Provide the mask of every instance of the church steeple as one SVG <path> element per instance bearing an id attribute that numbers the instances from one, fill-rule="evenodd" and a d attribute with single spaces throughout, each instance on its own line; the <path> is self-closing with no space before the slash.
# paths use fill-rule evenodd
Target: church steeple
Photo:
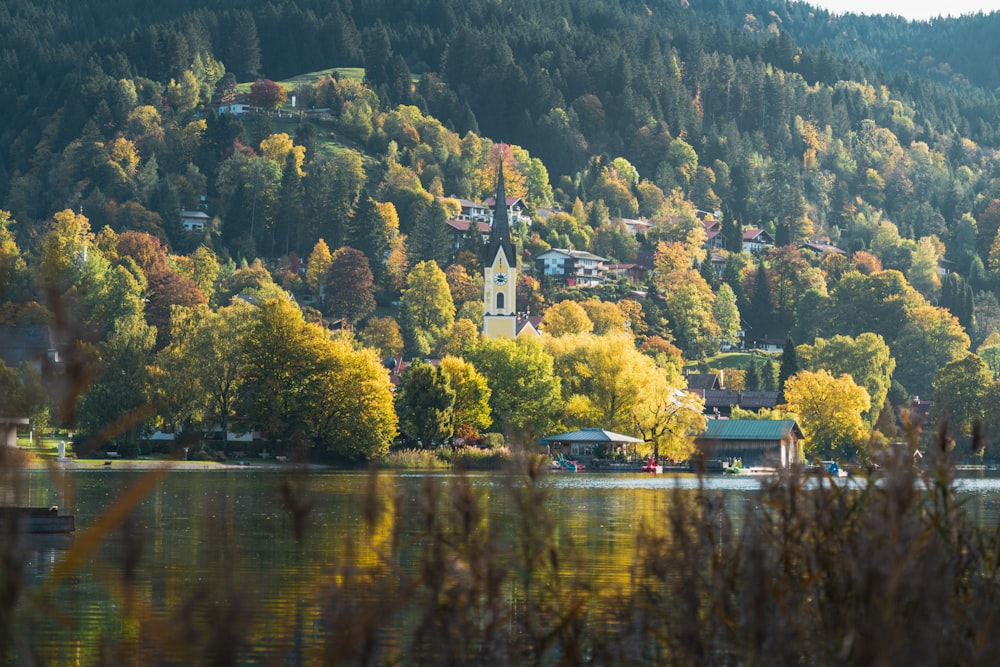
<path id="1" fill-rule="evenodd" d="M 486 260 L 486 265 L 493 265 L 498 254 L 502 249 L 505 254 L 507 262 L 510 266 L 516 266 L 516 259 L 511 238 L 504 183 L 503 164 L 501 160 L 498 170 L 498 178 L 491 235 Z"/>
<path id="2" fill-rule="evenodd" d="M 493 222 L 484 270 L 483 308 L 484 312 L 483 335 L 488 338 L 504 337 L 513 338 L 517 335 L 516 299 L 517 265 L 516 255 L 511 237 L 504 183 L 502 161 L 498 171 L 498 180 Z"/>

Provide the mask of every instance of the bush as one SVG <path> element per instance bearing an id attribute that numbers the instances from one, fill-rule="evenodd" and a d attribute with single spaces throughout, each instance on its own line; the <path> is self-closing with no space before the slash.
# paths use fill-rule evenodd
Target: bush
<path id="1" fill-rule="evenodd" d="M 483 470 L 498 469 L 503 467 L 510 462 L 511 457 L 509 449 L 502 447 L 491 449 L 472 447 L 466 447 L 453 450 L 441 450 L 440 457 L 455 467 L 462 470 Z"/>
<path id="2" fill-rule="evenodd" d="M 384 457 L 375 462 L 376 467 L 386 469 L 440 469 L 449 467 L 448 463 L 440 458 L 435 450 L 413 449 L 391 451 Z"/>
<path id="3" fill-rule="evenodd" d="M 505 447 L 506 443 L 506 439 L 503 434 L 499 433 L 492 432 L 483 434 L 479 444 L 480 448 L 485 449 L 495 449 Z"/>

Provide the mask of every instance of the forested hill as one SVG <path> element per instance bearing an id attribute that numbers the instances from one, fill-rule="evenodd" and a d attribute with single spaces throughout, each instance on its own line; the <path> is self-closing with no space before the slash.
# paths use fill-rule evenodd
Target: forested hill
<path id="1" fill-rule="evenodd" d="M 790 336 L 808 351 L 827 337 L 873 335 L 891 356 L 868 418 L 878 417 L 891 376 L 894 406 L 934 391 L 941 372 L 975 348 L 1000 376 L 1000 105 L 990 30 L 996 15 L 916 24 L 889 17 L 840 17 L 801 4 L 758 0 L 363 0 L 201 1 L 6 0 L 0 14 L 0 324 L 80 323 L 73 335 L 101 353 L 111 381 L 140 376 L 150 357 L 169 347 L 191 308 L 225 308 L 235 295 L 296 296 L 311 319 L 353 326 L 386 356 L 418 358 L 470 350 L 484 315 L 480 229 L 455 218 L 495 193 L 498 162 L 503 159 L 506 193 L 524 201 L 511 225 L 524 270 L 511 303 L 547 318 L 544 331 L 574 331 L 627 329 L 663 359 L 707 359 L 745 330 L 762 343 Z M 540 274 L 532 260 L 553 248 L 591 252 L 617 267 L 585 290 Z M 442 287 L 424 302 L 442 307 L 441 317 L 422 325 L 406 303 L 412 285 Z M 778 387 L 778 372 L 747 376 L 750 388 Z M 556 307 L 588 296 L 590 310 Z M 108 406 L 94 389 L 92 406 Z"/>

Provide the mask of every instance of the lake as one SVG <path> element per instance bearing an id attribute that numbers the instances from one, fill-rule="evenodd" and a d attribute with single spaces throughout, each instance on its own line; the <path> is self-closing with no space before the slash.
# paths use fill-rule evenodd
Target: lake
<path id="1" fill-rule="evenodd" d="M 21 505 L 57 505 L 77 518 L 74 551 L 58 541 L 32 543 L 25 553 L 29 589 L 24 595 L 17 623 L 23 644 L 15 647 L 16 664 L 93 664 L 105 661 L 144 665 L 153 654 L 166 664 L 185 664 L 189 647 L 227 639 L 218 629 L 247 623 L 229 648 L 237 664 L 310 664 L 322 647 L 330 585 L 345 586 L 347 567 L 370 573 L 389 567 L 385 553 L 398 553 L 400 569 L 413 568 L 433 513 L 427 506 L 428 484 L 442 492 L 437 507 L 461 505 L 448 492 L 459 486 L 486 504 L 485 517 L 458 506 L 459 522 L 464 512 L 514 545 L 519 520 L 524 503 L 542 503 L 551 522 L 552 540 L 562 548 L 574 547 L 574 574 L 584 574 L 594 589 L 611 591 L 628 586 L 635 553 L 635 535 L 641 524 L 662 524 L 676 489 L 696 490 L 700 483 L 735 512 L 753 511 L 761 481 L 752 477 L 665 475 L 562 473 L 545 475 L 537 487 L 525 492 L 523 478 L 501 473 L 381 473 L 375 482 L 366 472 L 283 472 L 250 468 L 169 472 L 154 486 L 139 472 L 120 470 L 75 470 L 56 480 L 46 471 L 25 471 L 7 479 L 7 503 L 15 493 Z M 962 478 L 958 484 L 976 521 L 996 523 L 1000 506 L 1000 478 L 983 476 Z M 92 545 L 86 535 L 100 527 L 126 491 L 137 484 L 150 489 L 129 516 Z M 392 629 L 407 624 L 404 618 L 388 624 L 384 641 L 392 645 Z M 67 572 L 70 553 L 80 553 L 79 563 Z M 384 504 L 376 519 L 368 497 Z M 378 594 L 378 586 L 358 589 L 362 596 Z M 382 574 L 393 581 L 399 574 L 388 570 Z"/>

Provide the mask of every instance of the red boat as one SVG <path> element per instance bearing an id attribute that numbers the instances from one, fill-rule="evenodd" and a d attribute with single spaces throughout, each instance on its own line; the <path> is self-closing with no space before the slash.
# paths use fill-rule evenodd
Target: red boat
<path id="1" fill-rule="evenodd" d="M 652 456 L 642 468 L 641 471 L 645 473 L 657 474 L 661 474 L 663 472 L 662 465 L 656 463 L 654 458 Z"/>

